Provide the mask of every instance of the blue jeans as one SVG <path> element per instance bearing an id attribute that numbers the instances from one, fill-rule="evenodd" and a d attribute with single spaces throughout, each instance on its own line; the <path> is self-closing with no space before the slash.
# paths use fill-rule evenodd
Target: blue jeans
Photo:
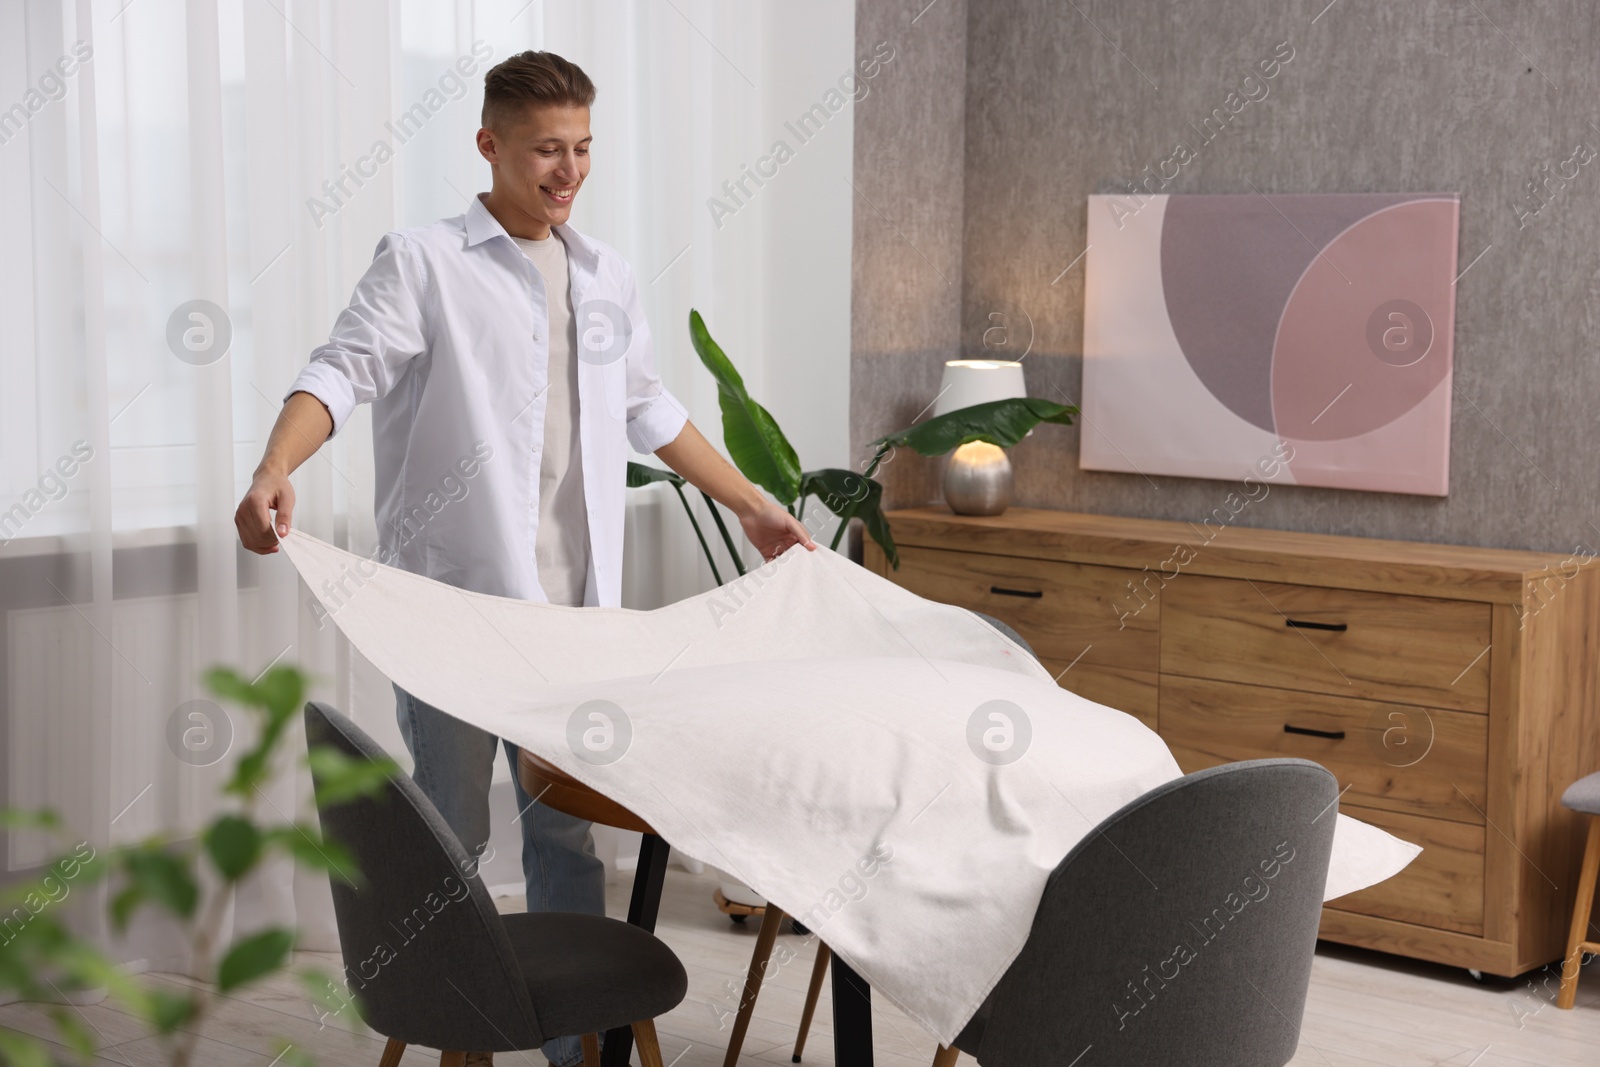
<path id="1" fill-rule="evenodd" d="M 503 743 L 490 734 L 417 699 L 396 685 L 397 717 L 401 733 L 414 762 L 413 779 L 451 827 L 469 857 L 480 858 L 490 838 L 489 792 L 496 749 Z M 516 745 L 504 740 L 503 747 L 512 775 L 520 818 L 527 911 L 605 914 L 604 867 L 595 852 L 590 822 L 532 802 L 523 790 L 518 773 Z M 571 1067 L 582 1062 L 581 1043 L 576 1035 L 549 1039 L 541 1050 L 556 1067 Z"/>

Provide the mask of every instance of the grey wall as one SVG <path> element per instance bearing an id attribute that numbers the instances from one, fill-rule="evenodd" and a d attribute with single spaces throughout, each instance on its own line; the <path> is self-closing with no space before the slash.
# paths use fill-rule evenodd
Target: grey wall
<path id="1" fill-rule="evenodd" d="M 1239 516 L 1241 525 L 1559 551 L 1600 546 L 1592 428 L 1600 365 L 1593 350 L 1600 229 L 1600 158 L 1589 164 L 1534 217 L 1518 218 L 1529 184 L 1584 145 L 1600 149 L 1600 8 L 1585 0 L 1412 2 L 1220 0 L 1162 3 L 1151 0 L 974 0 L 963 8 L 946 0 L 906 28 L 925 0 L 859 0 L 858 49 L 896 29 L 910 42 L 903 66 L 857 109 L 855 181 L 881 214 L 856 199 L 851 425 L 854 455 L 869 455 L 871 438 L 905 425 L 935 394 L 940 360 L 950 354 L 985 355 L 984 331 L 1001 316 L 1012 325 L 1013 356 L 1033 332 L 1026 364 L 1030 395 L 1078 402 L 1081 373 L 1083 264 L 1051 283 L 1085 246 L 1085 196 L 1110 191 L 1171 152 L 1273 46 L 1287 39 L 1296 50 L 1261 101 L 1251 104 L 1162 191 L 1178 193 L 1429 191 L 1461 192 L 1460 267 L 1480 256 L 1458 283 L 1450 497 L 1443 499 L 1284 486 Z M 1079 471 L 1076 428 L 1047 427 L 1014 449 L 1018 505 L 1193 520 L 1220 506 L 1230 482 Z M 937 462 L 899 457 L 882 473 L 891 507 L 938 501 Z M 952 116 L 956 64 L 964 61 L 964 117 Z"/>
<path id="2" fill-rule="evenodd" d="M 856 470 L 871 456 L 870 440 L 912 424 L 935 397 L 944 360 L 960 356 L 961 328 L 967 0 L 939 0 L 929 8 L 926 0 L 858 0 L 856 36 L 857 56 L 869 56 L 880 40 L 894 47 L 894 57 L 874 81 L 872 93 L 855 105 L 851 367 L 851 452 Z M 902 454 L 880 469 L 890 506 L 932 499 L 938 492 L 936 462 Z"/>

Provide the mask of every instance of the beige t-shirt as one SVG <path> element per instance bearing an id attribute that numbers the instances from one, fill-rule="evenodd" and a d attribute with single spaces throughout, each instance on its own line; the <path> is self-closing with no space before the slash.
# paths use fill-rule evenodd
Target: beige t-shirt
<path id="1" fill-rule="evenodd" d="M 567 254 L 562 240 L 553 231 L 546 240 L 513 239 L 534 264 L 544 279 L 548 304 L 549 343 L 548 394 L 546 400 L 543 444 L 539 460 L 540 498 L 535 553 L 538 580 L 550 604 L 583 606 L 589 558 L 588 530 L 580 451 L 576 327 L 570 302 Z"/>

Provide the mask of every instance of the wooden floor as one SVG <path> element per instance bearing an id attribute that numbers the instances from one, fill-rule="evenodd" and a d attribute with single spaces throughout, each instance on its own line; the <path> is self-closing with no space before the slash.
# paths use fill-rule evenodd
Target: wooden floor
<path id="1" fill-rule="evenodd" d="M 1600 1061 L 1600 962 L 1587 967 L 1575 1011 L 1554 1007 L 1554 983 L 1546 990 L 1536 982 L 1476 984 L 1463 972 L 1324 944 L 1316 960 L 1296 1067 L 1360 1067 L 1588 1067 Z M 681 1006 L 657 1022 L 664 1060 L 671 1067 L 719 1067 L 757 925 L 734 926 L 711 902 L 715 880 L 673 869 L 668 874 L 658 931 L 681 957 L 689 974 L 689 994 Z M 280 1038 L 311 1054 L 319 1064 L 376 1067 L 383 1044 L 352 1019 L 333 1017 L 320 1027 L 314 1007 L 292 978 L 281 978 L 231 999 L 204 1028 L 198 1064 L 208 1067 L 269 1067 Z M 742 1063 L 788 1065 L 814 952 L 810 940 L 786 933 L 781 941 L 802 950 L 768 979 L 744 1047 Z M 76 1009 L 102 1042 L 94 1065 L 164 1065 L 162 1044 L 110 1003 Z M 880 998 L 875 1005 L 876 1062 L 883 1067 L 929 1067 L 935 1042 Z M 53 1024 L 42 1005 L 0 1006 L 0 1025 L 43 1037 L 53 1035 Z M 803 1060 L 816 1066 L 833 1063 L 827 985 Z M 500 1067 L 545 1067 L 545 1058 L 537 1052 L 497 1055 Z M 627 877 L 609 891 L 611 915 L 626 914 Z M 438 1063 L 424 1050 L 409 1050 L 402 1063 L 410 1067 Z M 301 956 L 338 975 L 337 956 L 309 953 Z M 153 974 L 148 980 L 178 985 L 188 980 Z M 501 900 L 503 910 L 520 910 L 520 901 Z M 60 1063 L 82 1063 L 62 1048 Z M 963 1055 L 963 1067 L 976 1063 Z"/>

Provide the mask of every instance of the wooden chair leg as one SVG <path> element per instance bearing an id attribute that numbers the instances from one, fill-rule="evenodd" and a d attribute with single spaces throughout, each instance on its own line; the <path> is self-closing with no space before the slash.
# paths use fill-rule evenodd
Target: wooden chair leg
<path id="1" fill-rule="evenodd" d="M 398 1067 L 407 1045 L 393 1038 L 389 1038 L 381 1057 L 379 1067 Z"/>
<path id="2" fill-rule="evenodd" d="M 1557 1004 L 1559 1008 L 1570 1009 L 1574 1006 L 1582 957 L 1585 951 L 1600 951 L 1600 944 L 1591 943 L 1585 936 L 1593 907 L 1597 876 L 1600 872 L 1600 816 L 1590 816 L 1588 836 L 1580 874 Z"/>
<path id="3" fill-rule="evenodd" d="M 737 1062 L 770 957 L 786 913 L 768 901 L 766 905 L 761 926 L 749 966 L 743 995 L 736 1014 L 736 1019 L 724 1061 L 724 1067 L 733 1067 Z"/>
<path id="4" fill-rule="evenodd" d="M 941 1045 L 936 1051 L 933 1061 L 933 1067 L 955 1067 L 960 1055 L 959 1049 Z"/>
<path id="5" fill-rule="evenodd" d="M 819 998 L 823 980 L 827 970 L 831 953 L 828 947 L 819 941 L 816 957 L 800 1024 L 793 1056 L 793 1062 L 800 1062 L 804 1046 Z"/>
<path id="6" fill-rule="evenodd" d="M 442 1051 L 440 1058 L 440 1067 L 464 1067 L 465 1063 L 465 1052 L 459 1051 Z"/>
<path id="7" fill-rule="evenodd" d="M 584 1067 L 601 1067 L 599 1036 L 595 1033 L 587 1033 L 580 1036 L 584 1062 Z"/>
<path id="8" fill-rule="evenodd" d="M 631 1024 L 636 1047 L 639 1052 L 641 1067 L 664 1067 L 653 1019 L 645 1019 Z"/>

